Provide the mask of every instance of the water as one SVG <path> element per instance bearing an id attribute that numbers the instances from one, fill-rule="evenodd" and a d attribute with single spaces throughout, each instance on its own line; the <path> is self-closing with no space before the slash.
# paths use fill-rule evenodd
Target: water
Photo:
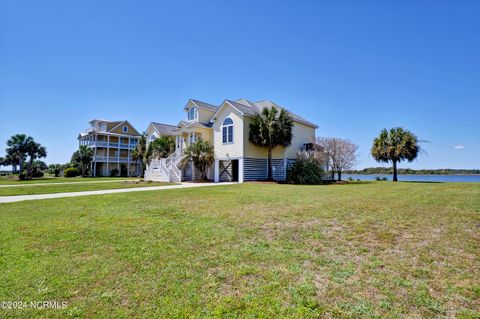
<path id="1" fill-rule="evenodd" d="M 480 175 L 398 175 L 398 181 L 406 181 L 429 182 L 480 182 Z M 378 177 L 382 178 L 386 177 L 390 181 L 392 181 L 393 177 L 392 175 L 380 174 L 363 175 L 361 174 L 343 174 L 342 177 L 343 180 L 348 180 L 349 176 L 355 180 L 371 181 L 376 179 Z"/>

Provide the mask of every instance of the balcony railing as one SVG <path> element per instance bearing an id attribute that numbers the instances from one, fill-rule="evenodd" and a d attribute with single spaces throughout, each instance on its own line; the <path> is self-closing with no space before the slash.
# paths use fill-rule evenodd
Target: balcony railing
<path id="1" fill-rule="evenodd" d="M 128 162 L 132 163 L 136 163 L 136 161 L 135 161 L 130 158 L 130 161 L 128 157 L 112 156 L 96 156 L 92 159 L 95 161 L 100 162 L 113 162 L 128 163 Z"/>
<path id="2" fill-rule="evenodd" d="M 127 149 L 129 148 L 132 149 L 136 148 L 137 144 L 117 143 L 113 142 L 99 141 L 84 141 L 83 140 L 82 145 L 86 145 L 92 147 L 116 148 Z"/>

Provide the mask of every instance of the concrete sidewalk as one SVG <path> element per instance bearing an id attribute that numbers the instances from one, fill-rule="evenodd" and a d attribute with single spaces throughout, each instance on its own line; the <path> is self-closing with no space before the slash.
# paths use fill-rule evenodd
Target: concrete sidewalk
<path id="1" fill-rule="evenodd" d="M 33 186 L 37 186 L 58 185 L 69 185 L 80 184 L 101 183 L 122 182 L 131 182 L 142 181 L 142 179 L 135 180 L 133 179 L 128 180 L 120 179 L 118 180 L 108 180 L 104 181 L 100 180 L 99 181 L 95 181 L 65 182 L 40 183 L 10 184 L 8 184 L 0 185 L 0 188 L 5 187 L 16 187 Z"/>
<path id="2" fill-rule="evenodd" d="M 73 197 L 81 196 L 98 195 L 106 194 L 125 193 L 130 192 L 153 191 L 159 190 L 178 189 L 184 188 L 207 187 L 230 185 L 237 184 L 232 182 L 226 182 L 224 183 L 183 183 L 176 185 L 158 186 L 135 188 L 120 189 L 102 190 L 89 191 L 73 192 L 46 194 L 26 195 L 10 196 L 0 196 L 0 203 L 6 203 L 23 201 L 30 200 L 50 199 L 54 198 Z"/>

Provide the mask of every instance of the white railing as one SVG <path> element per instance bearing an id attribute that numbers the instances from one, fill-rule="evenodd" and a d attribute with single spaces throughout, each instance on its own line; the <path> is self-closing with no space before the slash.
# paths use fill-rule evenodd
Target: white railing
<path id="1" fill-rule="evenodd" d="M 109 156 L 98 156 L 98 155 L 93 158 L 93 160 L 99 162 L 121 162 L 127 162 L 136 163 L 136 161 L 133 161 L 130 157 L 130 159 L 127 157 Z"/>
<path id="2" fill-rule="evenodd" d="M 138 144 L 118 143 L 114 142 L 98 141 L 91 141 L 85 140 L 87 141 L 81 141 L 81 144 L 93 147 L 101 147 L 108 148 L 106 147 L 115 148 L 119 148 L 126 149 L 130 148 L 131 149 L 135 148 Z"/>
<path id="3" fill-rule="evenodd" d="M 176 180 L 174 181 L 178 182 L 181 182 L 181 172 L 176 165 L 172 165 L 172 169 L 171 171 L 174 175 Z"/>
<path id="4" fill-rule="evenodd" d="M 178 150 L 169 156 L 167 158 L 163 158 L 158 160 L 152 160 L 145 171 L 145 180 L 152 179 L 152 173 L 159 172 L 156 176 L 160 175 L 171 182 L 181 182 L 181 171 L 178 166 L 179 162 L 181 159 L 183 154 L 182 150 Z"/>

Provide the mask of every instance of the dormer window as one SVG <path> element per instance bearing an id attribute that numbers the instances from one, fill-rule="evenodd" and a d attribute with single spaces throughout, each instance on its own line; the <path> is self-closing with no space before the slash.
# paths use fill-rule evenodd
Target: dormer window
<path id="1" fill-rule="evenodd" d="M 123 132 L 126 133 L 128 132 L 128 126 L 123 126 Z"/>
<path id="2" fill-rule="evenodd" d="M 198 115 L 198 111 L 196 107 L 193 107 L 189 109 L 188 114 L 188 120 L 191 121 L 197 119 Z"/>

